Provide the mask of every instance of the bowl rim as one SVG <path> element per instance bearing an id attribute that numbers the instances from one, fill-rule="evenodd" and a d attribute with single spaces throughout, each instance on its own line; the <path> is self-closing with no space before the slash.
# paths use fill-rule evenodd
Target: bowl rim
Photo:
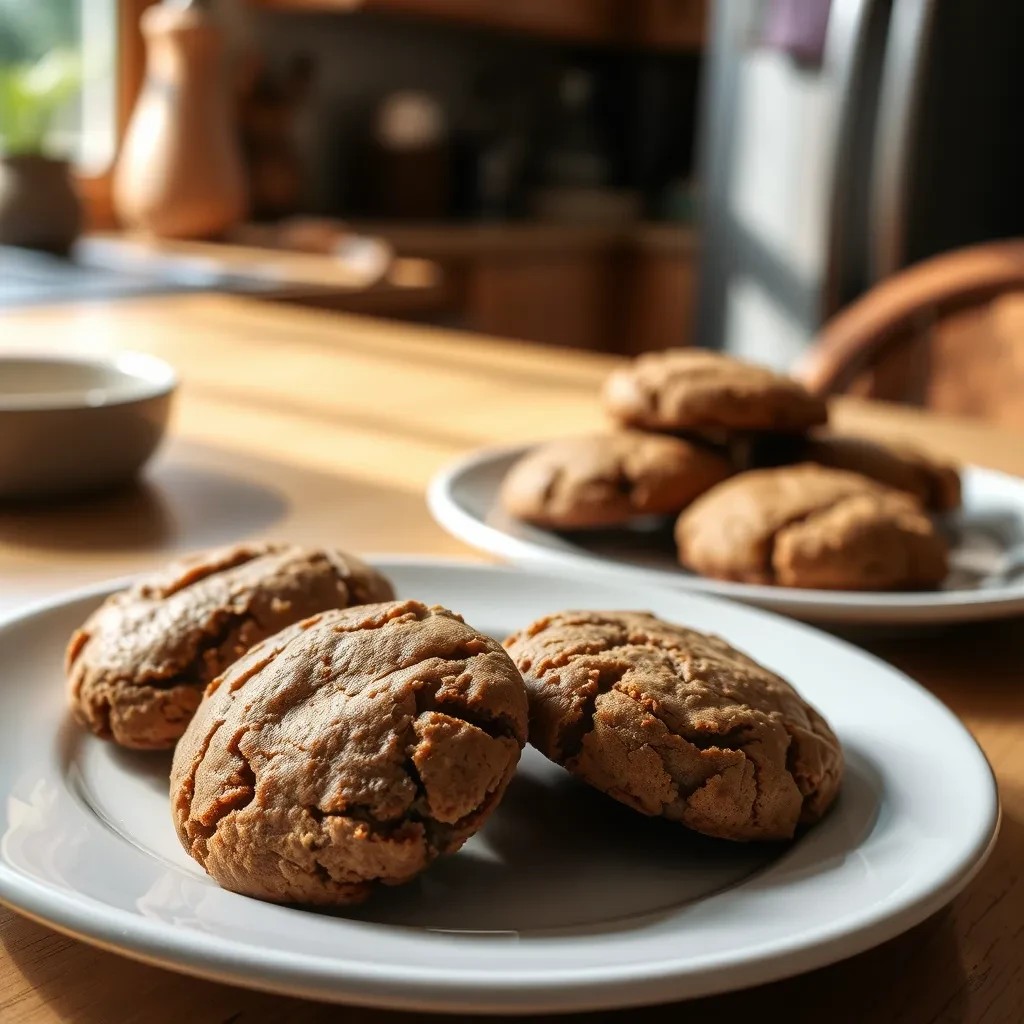
<path id="1" fill-rule="evenodd" d="M 0 353 L 0 412 L 67 411 L 123 406 L 167 396 L 177 389 L 180 379 L 173 367 L 164 360 L 147 353 L 132 351 L 85 355 L 10 349 Z M 120 388 L 112 391 L 110 382 L 90 388 L 48 392 L 4 393 L 3 386 L 4 366 L 13 363 L 32 363 L 97 368 L 119 379 Z"/>

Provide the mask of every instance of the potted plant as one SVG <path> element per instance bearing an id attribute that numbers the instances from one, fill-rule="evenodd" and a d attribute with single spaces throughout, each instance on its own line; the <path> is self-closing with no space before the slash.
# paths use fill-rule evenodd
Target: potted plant
<path id="1" fill-rule="evenodd" d="M 79 58 L 71 51 L 59 48 L 52 50 L 37 61 L 0 64 L 0 244 L 19 246 L 56 252 L 66 252 L 79 232 L 82 217 L 80 205 L 72 184 L 68 162 L 46 154 L 46 143 L 52 119 L 58 110 L 76 94 L 80 84 Z"/>

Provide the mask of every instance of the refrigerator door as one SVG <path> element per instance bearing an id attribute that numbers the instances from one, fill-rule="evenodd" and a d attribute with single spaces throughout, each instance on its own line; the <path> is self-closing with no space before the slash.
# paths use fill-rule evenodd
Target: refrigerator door
<path id="1" fill-rule="evenodd" d="M 870 217 L 871 243 L 868 266 L 871 284 L 893 273 L 907 262 L 908 207 L 910 199 L 911 161 L 916 144 L 937 0 L 894 0 L 882 75 L 875 138 Z"/>
<path id="2" fill-rule="evenodd" d="M 812 66 L 758 39 L 760 6 L 747 0 L 717 0 L 704 91 L 701 162 L 703 239 L 698 325 L 698 343 L 784 368 L 798 356 L 823 319 L 842 304 L 858 211 L 856 198 L 869 156 L 865 151 L 873 136 L 874 70 L 882 61 L 888 6 L 883 0 L 832 0 L 822 62 Z"/>
<path id="3" fill-rule="evenodd" d="M 972 0 L 968 3 L 947 3 L 940 0 L 892 0 L 891 29 L 882 77 L 871 182 L 869 266 L 863 288 L 891 272 L 933 254 L 987 240 L 1024 235 L 1024 149 L 1019 142 L 1018 118 L 1024 103 L 1024 4 L 1019 0 Z"/>

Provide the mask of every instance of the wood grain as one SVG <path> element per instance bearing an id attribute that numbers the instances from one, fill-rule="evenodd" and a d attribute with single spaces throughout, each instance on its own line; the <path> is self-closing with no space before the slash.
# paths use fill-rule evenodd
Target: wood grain
<path id="1" fill-rule="evenodd" d="M 594 390 L 616 358 L 279 307 L 224 297 L 199 295 L 24 311 L 0 316 L 0 346 L 143 349 L 172 359 L 184 378 L 172 440 L 143 485 L 130 492 L 62 508 L 0 511 L 0 575 L 5 589 L 58 587 L 154 565 L 176 551 L 242 534 L 286 536 L 364 550 L 472 555 L 430 522 L 422 489 L 438 465 L 476 446 L 585 430 L 601 423 Z M 950 628 L 887 639 L 854 639 L 912 674 L 956 710 L 981 743 L 999 776 L 1004 816 L 1002 833 L 989 864 L 954 903 L 913 931 L 869 953 L 823 970 L 754 990 L 680 1006 L 587 1015 L 590 1021 L 771 1020 L 917 1024 L 960 1021 L 1010 1024 L 1024 1019 L 1024 643 L 1020 622 Z M 5 911 L 0 912 L 0 1019 L 6 1024 L 181 1024 L 315 1024 L 338 1021 L 398 1024 L 439 1018 L 330 1007 L 188 979 L 88 947 Z M 910 410 L 844 399 L 836 404 L 841 425 L 887 438 L 904 437 L 956 457 L 1024 475 L 1023 436 L 977 423 L 932 417 Z"/>

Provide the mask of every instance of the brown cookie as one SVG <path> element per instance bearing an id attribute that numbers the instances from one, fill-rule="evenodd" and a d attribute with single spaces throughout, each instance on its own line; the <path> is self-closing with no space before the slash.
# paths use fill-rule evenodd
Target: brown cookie
<path id="1" fill-rule="evenodd" d="M 572 529 L 620 526 L 639 516 L 676 514 L 696 497 L 731 474 L 731 466 L 727 459 L 697 444 L 677 438 L 634 431 L 621 432 L 558 440 L 540 445 L 521 457 L 506 474 L 499 497 L 505 510 L 515 517 L 552 529 Z"/>
<path id="2" fill-rule="evenodd" d="M 757 431 L 800 432 L 827 421 L 826 403 L 790 377 L 704 349 L 671 349 L 642 355 L 627 366 L 613 372 L 606 381 L 603 394 L 606 408 L 620 424 L 664 431 Z"/>
<path id="3" fill-rule="evenodd" d="M 521 676 L 501 646 L 446 609 L 403 601 L 326 612 L 286 629 L 249 652 L 213 683 L 175 752 L 171 778 L 171 811 L 182 846 L 225 888 L 267 900 L 311 904 L 347 904 L 365 899 L 376 885 L 408 882 L 439 855 L 454 852 L 478 829 L 497 804 L 516 768 L 526 736 L 527 702 Z"/>
<path id="4" fill-rule="evenodd" d="M 199 703 L 206 685 L 258 641 L 303 618 L 326 609 L 391 599 L 394 595 L 391 585 L 381 574 L 350 555 L 330 550 L 311 550 L 288 545 L 262 543 L 218 549 L 186 559 L 108 599 L 71 638 L 66 657 L 70 703 L 77 720 L 98 735 L 128 747 L 147 749 L 173 748 Z"/>
<path id="5" fill-rule="evenodd" d="M 931 457 L 910 446 L 902 444 L 886 444 L 862 438 L 827 434 L 809 437 L 801 446 L 800 455 L 803 460 L 834 468 L 855 472 L 881 483 L 912 495 L 925 507 L 936 512 L 944 512 L 958 508 L 961 503 L 961 483 L 959 473 L 953 465 Z"/>
<path id="6" fill-rule="evenodd" d="M 662 621 L 648 613 L 580 611 L 547 616 L 506 641 L 506 646 L 524 676 L 530 703 L 530 740 L 543 754 L 593 786 L 643 814 L 663 816 L 705 834 L 733 840 L 789 839 L 799 823 L 814 823 L 825 813 L 837 794 L 843 770 L 842 748 L 826 722 L 788 683 L 720 639 Z"/>
<path id="7" fill-rule="evenodd" d="M 948 572 L 948 546 L 917 502 L 908 495 L 854 473 L 808 464 L 745 472 L 717 486 L 682 513 L 676 525 L 676 539 L 680 563 L 703 575 L 728 580 L 806 588 L 853 590 L 915 589 L 938 585 Z"/>

